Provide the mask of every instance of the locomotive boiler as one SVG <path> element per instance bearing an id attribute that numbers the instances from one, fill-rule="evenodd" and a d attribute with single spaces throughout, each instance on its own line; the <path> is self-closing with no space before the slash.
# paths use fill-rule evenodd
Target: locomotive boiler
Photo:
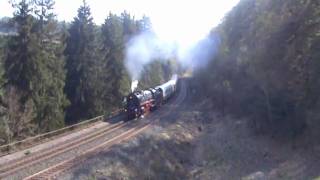
<path id="1" fill-rule="evenodd" d="M 146 89 L 148 90 L 135 91 L 131 93 L 125 98 L 126 100 L 125 110 L 127 114 L 127 119 L 129 120 L 140 117 L 144 114 L 154 110 L 158 108 L 170 98 L 176 92 L 176 88 L 177 80 L 173 79 L 165 83 L 154 88 Z"/>

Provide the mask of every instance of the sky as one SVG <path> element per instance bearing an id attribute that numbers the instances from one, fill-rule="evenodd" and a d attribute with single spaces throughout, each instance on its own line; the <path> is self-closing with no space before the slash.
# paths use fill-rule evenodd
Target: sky
<path id="1" fill-rule="evenodd" d="M 131 14 L 137 19 L 141 18 L 144 15 L 150 17 L 155 32 L 161 39 L 169 41 L 175 41 L 181 44 L 186 44 L 184 45 L 192 44 L 202 38 L 214 27 L 220 23 L 226 13 L 240 1 L 238 0 L 160 0 L 87 0 L 87 2 L 91 8 L 92 15 L 96 24 L 102 24 L 107 16 L 109 12 L 119 14 L 125 10 Z M 72 21 L 77 14 L 77 10 L 82 3 L 82 0 L 56 0 L 56 9 L 55 11 L 59 20 Z M 7 16 L 12 16 L 13 10 L 11 6 L 8 2 L 10 0 L 0 0 L 0 17 Z"/>

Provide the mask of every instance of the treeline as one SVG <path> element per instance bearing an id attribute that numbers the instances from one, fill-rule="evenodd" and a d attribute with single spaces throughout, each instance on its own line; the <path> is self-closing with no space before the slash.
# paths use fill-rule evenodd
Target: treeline
<path id="1" fill-rule="evenodd" d="M 141 89 L 146 89 L 151 87 L 155 87 L 162 83 L 171 79 L 173 74 L 176 74 L 179 70 L 180 66 L 175 59 L 165 59 L 163 60 L 155 60 L 146 65 L 142 72 L 141 78 L 140 78 L 138 86 L 138 90 Z"/>
<path id="2" fill-rule="evenodd" d="M 203 92 L 210 97 L 216 106 L 223 114 L 230 113 L 239 116 L 250 117 L 253 126 L 257 132 L 266 132 L 275 135 L 288 135 L 292 137 L 302 133 L 306 126 L 316 127 L 320 125 L 319 118 L 320 66 L 320 1 L 300 0 L 283 1 L 279 0 L 242 0 L 225 18 L 221 25 L 212 31 L 211 38 L 219 37 L 221 42 L 217 45 L 219 49 L 208 66 L 197 73 Z M 209 47 L 214 51 L 215 47 Z"/>
<path id="3" fill-rule="evenodd" d="M 39 133 L 50 131 L 76 122 L 109 112 L 114 109 L 120 107 L 123 96 L 129 93 L 131 80 L 124 65 L 125 45 L 132 37 L 151 28 L 151 23 L 147 17 L 137 20 L 125 11 L 120 16 L 110 13 L 106 18 L 104 24 L 98 26 L 93 21 L 89 5 L 84 1 L 82 6 L 78 10 L 78 14 L 71 23 L 58 22 L 54 13 L 54 0 L 22 0 L 18 3 L 13 5 L 15 9 L 14 17 L 10 21 L 17 35 L 9 36 L 1 36 L 0 43 L 0 81 L 1 85 L 0 94 L 0 144 L 8 143 L 15 139 L 19 139 Z M 152 70 L 145 75 L 157 77 L 150 81 L 143 81 L 147 87 L 164 79 L 163 74 L 154 74 Z"/>

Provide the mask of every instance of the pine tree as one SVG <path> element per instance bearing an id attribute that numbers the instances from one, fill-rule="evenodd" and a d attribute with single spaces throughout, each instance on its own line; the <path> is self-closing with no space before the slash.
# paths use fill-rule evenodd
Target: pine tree
<path id="1" fill-rule="evenodd" d="M 33 78 L 33 75 L 36 65 L 35 60 L 37 56 L 36 41 L 35 34 L 32 29 L 35 21 L 31 13 L 32 11 L 30 5 L 27 0 L 23 0 L 18 4 L 13 6 L 18 9 L 17 10 L 14 15 L 14 20 L 17 24 L 18 36 L 13 36 L 9 42 L 7 58 L 6 57 L 5 66 L 6 71 L 5 75 L 8 80 L 7 84 L 15 86 L 19 89 L 24 92 L 25 96 L 28 96 L 31 92 L 33 83 L 29 81 Z"/>
<path id="2" fill-rule="evenodd" d="M 138 31 L 137 23 L 136 22 L 133 16 L 132 18 L 131 16 L 128 12 L 124 11 L 125 12 L 121 13 L 121 17 L 123 25 L 123 30 L 124 42 L 128 42 Z"/>
<path id="3" fill-rule="evenodd" d="M 124 65 L 124 44 L 123 29 L 123 25 L 120 17 L 113 14 L 109 14 L 109 15 L 102 26 L 103 52 L 105 52 L 104 61 L 105 69 L 104 67 L 105 73 L 105 82 L 107 82 L 105 89 L 107 93 L 106 96 L 107 102 L 112 106 L 118 106 L 121 101 L 122 97 L 127 93 L 128 93 L 129 87 L 128 75 L 127 74 Z"/>
<path id="4" fill-rule="evenodd" d="M 136 26 L 138 30 L 138 32 L 151 31 L 152 29 L 152 24 L 150 18 L 146 17 L 148 16 L 143 16 L 141 20 L 139 20 L 136 22 Z"/>
<path id="5" fill-rule="evenodd" d="M 65 83 L 64 57 L 63 53 L 64 49 L 64 34 L 58 28 L 58 24 L 55 19 L 55 15 L 52 11 L 55 3 L 54 0 L 35 0 L 35 13 L 38 19 L 36 26 L 39 47 L 41 51 L 41 61 L 45 64 L 42 70 L 43 81 L 41 82 L 42 86 L 39 91 L 34 91 L 33 96 L 37 111 L 37 120 L 39 128 L 45 131 L 47 131 L 61 127 L 64 125 L 64 109 L 68 102 L 64 94 L 63 90 Z"/>
<path id="6" fill-rule="evenodd" d="M 101 59 L 99 56 L 96 37 L 97 33 L 91 15 L 90 8 L 84 0 L 82 5 L 78 10 L 78 16 L 74 18 L 74 19 L 69 30 L 69 36 L 67 39 L 67 46 L 65 52 L 67 58 L 67 62 L 66 66 L 67 72 L 65 92 L 71 103 L 67 110 L 66 120 L 69 122 L 73 122 L 91 117 L 96 116 L 103 112 L 103 108 L 100 96 L 103 90 L 101 83 L 100 74 L 102 70 Z"/>
<path id="7" fill-rule="evenodd" d="M 36 124 L 38 132 L 44 132 L 59 128 L 64 126 L 64 108 L 67 103 L 66 98 L 63 93 L 65 74 L 64 70 L 63 43 L 63 36 L 58 32 L 57 23 L 54 18 L 56 16 L 52 13 L 54 2 L 53 0 L 35 0 L 32 4 L 24 0 L 15 6 L 18 10 L 15 14 L 14 20 L 18 25 L 18 36 L 12 38 L 9 44 L 8 53 L 5 65 L 5 73 L 7 80 L 8 91 L 14 91 L 8 94 L 14 96 L 15 93 L 19 98 L 14 106 L 22 106 L 17 111 L 21 109 L 22 114 L 19 118 L 25 118 L 23 114 L 27 114 L 30 119 Z M 33 113 L 27 113 L 24 109 L 27 109 Z M 30 9 L 33 4 L 34 11 Z M 14 101 L 17 98 L 11 97 Z M 35 13 L 36 17 L 31 15 Z"/>
<path id="8" fill-rule="evenodd" d="M 139 82 L 139 88 L 144 89 L 151 88 L 149 87 L 154 87 L 164 82 L 164 78 L 163 77 L 164 75 L 162 65 L 164 63 L 159 60 L 157 60 L 145 65 L 145 66 L 142 73 L 141 78 Z"/>
<path id="9" fill-rule="evenodd" d="M 19 4 L 12 4 L 16 9 L 13 20 L 16 23 L 18 35 L 11 37 L 8 43 L 8 49 L 5 61 L 5 77 L 7 81 L 5 85 L 7 90 L 6 95 L 6 99 L 8 106 L 8 117 L 7 124 L 9 131 L 9 140 L 12 137 L 19 137 L 22 132 L 30 132 L 34 130 L 33 123 L 31 123 L 34 118 L 34 111 L 32 99 L 32 93 L 39 82 L 41 82 L 41 68 L 42 64 L 39 60 L 39 50 L 37 44 L 36 34 L 33 30 L 35 20 L 32 14 L 31 3 L 26 0 L 22 0 Z"/>

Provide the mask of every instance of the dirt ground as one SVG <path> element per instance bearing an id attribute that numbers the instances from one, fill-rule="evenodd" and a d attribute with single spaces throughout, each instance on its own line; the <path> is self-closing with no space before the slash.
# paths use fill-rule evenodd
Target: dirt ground
<path id="1" fill-rule="evenodd" d="M 143 133 L 128 142 L 118 145 L 107 151 L 102 152 L 62 175 L 58 179 L 181 179 L 219 179 L 244 179 L 248 180 L 255 179 L 259 180 L 270 179 L 320 179 L 320 145 L 307 146 L 300 142 L 280 142 L 265 136 L 255 136 L 250 129 L 248 120 L 221 116 L 210 108 L 210 102 L 203 100 L 197 102 L 197 93 L 186 80 L 177 96 L 163 108 L 141 120 L 150 120 L 155 121 L 155 125 Z"/>

